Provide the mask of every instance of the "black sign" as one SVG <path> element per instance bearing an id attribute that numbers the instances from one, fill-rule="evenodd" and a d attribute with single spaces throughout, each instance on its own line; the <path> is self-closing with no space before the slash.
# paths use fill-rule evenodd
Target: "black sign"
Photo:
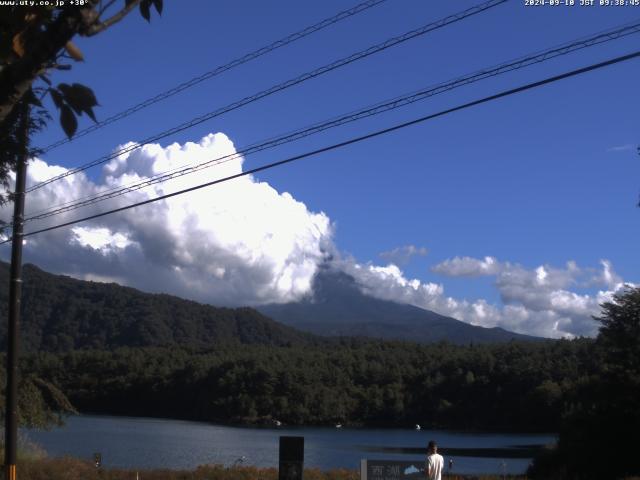
<path id="1" fill-rule="evenodd" d="M 304 437 L 280 436 L 279 468 L 279 480 L 302 480 L 304 452 Z"/>
<path id="2" fill-rule="evenodd" d="M 424 467 L 425 469 L 424 460 L 417 460 L 413 462 L 407 461 L 383 460 L 369 460 L 363 459 L 361 462 L 361 480 L 388 480 L 425 479 Z"/>

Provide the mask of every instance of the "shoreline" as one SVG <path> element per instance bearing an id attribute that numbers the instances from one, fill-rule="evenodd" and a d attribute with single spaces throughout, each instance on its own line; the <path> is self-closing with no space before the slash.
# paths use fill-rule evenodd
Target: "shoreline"
<path id="1" fill-rule="evenodd" d="M 174 421 L 242 429 L 262 429 L 269 430 L 288 429 L 292 430 L 313 428 L 322 429 L 334 429 L 336 425 L 328 424 L 284 424 L 276 425 L 274 421 L 248 422 L 238 422 L 218 420 L 206 420 L 175 416 L 151 416 L 96 412 L 85 411 L 70 415 L 65 418 L 78 416 L 143 420 Z M 412 425 L 403 424 L 377 423 L 367 424 L 342 422 L 340 428 L 344 430 L 380 430 L 384 431 L 393 430 L 412 430 L 424 432 L 443 432 L 457 434 L 485 435 L 511 435 L 556 436 L 559 433 L 540 430 L 479 429 L 441 426 L 433 426 L 423 425 L 419 431 Z"/>
<path id="2" fill-rule="evenodd" d="M 24 431 L 29 440 L 38 445 L 51 456 L 59 458 L 67 454 L 83 459 L 92 459 L 95 452 L 101 452 L 104 466 L 123 468 L 170 469 L 191 469 L 203 464 L 233 465 L 240 457 L 246 458 L 241 465 L 263 468 L 277 467 L 278 461 L 278 436 L 305 436 L 305 466 L 319 468 L 325 471 L 336 469 L 356 469 L 362 459 L 384 459 L 414 462 L 424 459 L 426 444 L 432 438 L 438 441 L 443 455 L 454 459 L 456 471 L 470 475 L 493 474 L 501 472 L 503 460 L 508 464 L 507 472 L 514 475 L 523 473 L 534 455 L 532 450 L 552 441 L 554 437 L 533 435 L 463 435 L 425 430 L 382 430 L 318 427 L 260 427 L 231 427 L 181 420 L 169 420 L 153 417 L 128 417 L 84 414 L 70 418 L 66 427 L 49 432 Z"/>

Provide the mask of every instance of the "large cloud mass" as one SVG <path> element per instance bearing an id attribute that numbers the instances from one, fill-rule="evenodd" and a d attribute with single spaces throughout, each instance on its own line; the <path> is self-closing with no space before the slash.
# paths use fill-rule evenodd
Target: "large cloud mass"
<path id="1" fill-rule="evenodd" d="M 295 300 L 309 291 L 313 276 L 331 244 L 332 227 L 326 214 L 310 212 L 303 203 L 250 176 L 245 176 L 234 180 L 67 228 L 29 237 L 25 246 L 25 261 L 36 263 L 46 269 L 88 279 L 111 280 L 151 291 L 171 293 L 206 302 L 239 305 Z M 157 145 L 148 145 L 112 160 L 102 168 L 102 176 L 94 182 L 81 172 L 29 193 L 27 214 L 106 190 L 144 180 L 159 173 L 236 153 L 234 146 L 224 134 L 205 136 L 199 143 L 174 144 L 164 148 Z M 103 203 L 27 225 L 26 231 L 58 223 L 173 192 L 191 186 L 242 172 L 243 158 L 235 157 L 223 164 L 144 189 Z M 29 166 L 28 184 L 33 184 L 66 171 L 36 159 Z M 8 218 L 9 212 L 4 210 L 1 218 Z"/>
<path id="2" fill-rule="evenodd" d="M 248 175 L 234 180 L 72 226 L 28 237 L 25 246 L 25 260 L 50 271 L 98 281 L 112 281 L 154 292 L 165 292 L 209 303 L 228 306 L 295 301 L 310 293 L 317 268 L 329 261 L 337 268 L 355 277 L 363 291 L 376 297 L 418 306 L 474 324 L 489 327 L 498 326 L 518 332 L 551 337 L 595 335 L 597 326 L 590 316 L 599 314 L 599 305 L 624 285 L 609 261 L 602 260 L 600 268 L 580 268 L 573 261 L 560 268 L 544 265 L 530 269 L 489 256 L 483 258 L 453 257 L 432 267 L 433 272 L 446 277 L 493 277 L 503 303 L 499 306 L 482 299 L 470 300 L 448 297 L 442 284 L 407 278 L 399 266 L 428 252 L 424 247 L 404 246 L 380 254 L 389 265 L 359 264 L 355 259 L 342 257 L 333 244 L 333 227 L 327 215 L 310 211 L 299 201 Z M 27 214 L 148 179 L 159 173 L 222 157 L 229 157 L 223 164 L 100 203 L 26 225 L 27 232 L 141 201 L 242 172 L 243 158 L 236 156 L 234 146 L 224 134 L 207 135 L 198 143 L 175 144 L 164 147 L 151 144 L 115 158 L 104 166 L 97 180 L 80 173 L 49 184 L 28 194 Z M 67 171 L 37 159 L 29 164 L 28 184 L 32 185 Z M 7 221 L 11 214 L 9 205 L 0 208 L 0 217 Z M 8 257 L 7 245 L 3 256 Z"/>

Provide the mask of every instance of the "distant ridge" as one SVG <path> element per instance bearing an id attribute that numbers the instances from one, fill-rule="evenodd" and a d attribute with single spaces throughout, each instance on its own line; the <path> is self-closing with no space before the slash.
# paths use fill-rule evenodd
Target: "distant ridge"
<path id="1" fill-rule="evenodd" d="M 476 326 L 414 306 L 378 299 L 363 293 L 352 276 L 323 267 L 314 279 L 314 295 L 297 302 L 282 304 L 270 304 L 257 307 L 259 311 L 280 322 L 298 329 L 324 336 L 349 336 L 368 337 L 389 340 L 403 340 L 425 343 L 446 341 L 457 344 L 482 343 L 499 343 L 514 340 L 534 341 L 542 338 L 514 333 L 501 328 L 487 328 Z"/>
<path id="2" fill-rule="evenodd" d="M 295 303 L 266 305 L 256 308 L 220 308 L 164 294 L 151 294 L 120 285 L 78 280 L 67 276 L 50 274 L 28 263 L 24 268 L 21 331 L 21 349 L 25 351 L 46 351 L 57 352 L 78 349 L 115 349 L 121 347 L 167 346 L 175 345 L 206 348 L 222 344 L 253 344 L 277 346 L 326 344 L 328 340 L 318 336 L 343 336 L 428 343 L 447 341 L 456 344 L 507 342 L 513 340 L 541 340 L 536 337 L 517 334 L 500 328 L 483 328 L 413 306 L 377 299 L 362 293 L 354 278 L 344 273 L 323 268 L 314 278 L 314 296 Z M 9 276 L 9 264 L 0 261 L 0 316 L 6 319 Z M 4 350 L 6 343 L 6 322 L 0 322 L 0 350 Z"/>
<path id="3" fill-rule="evenodd" d="M 75 349 L 114 349 L 120 347 L 165 346 L 177 345 L 199 347 L 209 347 L 223 343 L 258 344 L 278 346 L 314 344 L 325 341 L 278 323 L 251 308 L 218 308 L 164 294 L 150 294 L 119 285 L 78 280 L 66 276 L 50 274 L 28 263 L 24 268 L 21 331 L 21 349 L 28 351 L 67 351 Z M 0 315 L 6 320 L 8 307 L 9 264 L 0 261 Z M 0 349 L 6 349 L 6 321 L 0 323 Z"/>

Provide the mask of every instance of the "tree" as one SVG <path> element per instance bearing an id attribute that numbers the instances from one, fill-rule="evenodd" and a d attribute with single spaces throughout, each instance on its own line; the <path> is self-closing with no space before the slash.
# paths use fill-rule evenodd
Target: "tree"
<path id="1" fill-rule="evenodd" d="M 61 83 L 54 87 L 48 75 L 57 70 L 69 70 L 71 66 L 67 60 L 83 61 L 83 54 L 72 40 L 75 36 L 92 37 L 104 31 L 120 21 L 137 7 L 144 18 L 150 22 L 151 5 L 161 14 L 164 0 L 125 0 L 119 11 L 111 12 L 117 1 L 83 0 L 78 2 L 59 2 L 59 6 L 25 5 L 4 6 L 0 20 L 0 184 L 8 187 L 8 173 L 14 169 L 16 160 L 23 148 L 16 137 L 17 120 L 19 116 L 18 103 L 25 102 L 35 107 L 30 124 L 30 132 L 43 128 L 51 117 L 41 103 L 44 97 L 49 94 L 60 115 L 60 123 L 66 135 L 72 137 L 78 126 L 77 116 L 85 114 L 95 121 L 93 108 L 99 104 L 93 92 L 89 87 L 76 83 Z M 0 196 L 0 201 L 7 200 Z"/>
<path id="2" fill-rule="evenodd" d="M 613 301 L 602 304 L 603 314 L 596 318 L 601 325 L 597 342 L 603 352 L 603 357 L 606 363 L 604 367 L 608 376 L 625 383 L 632 377 L 631 380 L 639 380 L 633 376 L 640 374 L 640 288 L 627 288 L 624 292 L 614 296 Z"/>
<path id="3" fill-rule="evenodd" d="M 60 113 L 60 123 L 69 139 L 74 135 L 78 124 L 77 116 L 84 114 L 96 121 L 93 109 L 98 103 L 93 91 L 86 85 L 61 83 L 55 87 L 48 76 L 52 71 L 71 69 L 66 60 L 83 61 L 83 54 L 72 40 L 76 35 L 91 37 L 106 30 L 121 20 L 138 6 L 145 20 L 150 21 L 151 5 L 161 14 L 163 4 L 162 0 L 125 0 L 123 6 L 113 14 L 107 12 L 116 4 L 116 0 L 89 0 L 55 2 L 17 2 L 13 5 L 5 5 L 0 18 L 0 182 L 8 191 L 10 171 L 15 169 L 19 162 L 24 162 L 24 156 L 32 157 L 38 152 L 28 150 L 30 134 L 45 127 L 50 117 L 41 100 L 48 94 Z M 39 378 L 23 379 L 18 389 L 19 395 L 15 398 L 16 378 L 14 372 L 17 346 L 12 342 L 9 351 L 14 353 L 8 356 L 8 403 L 11 413 L 0 412 L 8 415 L 7 447 L 5 468 L 15 468 L 15 443 L 12 438 L 16 436 L 15 413 L 22 424 L 42 426 L 59 419 L 59 414 L 73 410 L 65 396 L 51 384 Z M 13 315 L 12 328 L 17 329 L 19 315 Z M 0 195 L 0 204 L 12 197 Z M 24 163 L 18 170 L 24 173 Z M 12 406 L 17 399 L 17 410 Z M 38 79 L 43 85 L 35 84 Z"/>
<path id="4" fill-rule="evenodd" d="M 640 474 L 640 459 L 637 454 L 636 445 L 631 439 L 636 438 L 640 429 L 640 411 L 637 406 L 640 395 L 640 288 L 627 287 L 624 291 L 615 295 L 612 300 L 601 305 L 602 314 L 593 318 L 601 324 L 593 353 L 598 364 L 598 369 L 594 374 L 577 383 L 570 396 L 570 408 L 562 422 L 557 449 L 537 461 L 531 473 L 536 478 L 574 478 L 578 479 L 621 478 Z"/>
<path id="5" fill-rule="evenodd" d="M 65 415 L 78 413 L 67 397 L 58 387 L 36 375 L 27 374 L 19 382 L 18 420 L 19 424 L 28 428 L 49 428 L 53 425 L 61 425 Z M 5 418 L 5 405 L 4 390 L 0 394 L 0 417 Z M 0 374 L 0 382 L 5 383 L 3 370 Z"/>

